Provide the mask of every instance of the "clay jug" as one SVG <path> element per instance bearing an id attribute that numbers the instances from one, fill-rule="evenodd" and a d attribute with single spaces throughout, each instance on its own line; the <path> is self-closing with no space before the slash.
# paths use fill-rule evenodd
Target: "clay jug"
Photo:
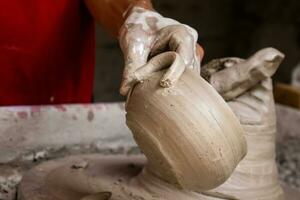
<path id="1" fill-rule="evenodd" d="M 148 164 L 146 168 L 149 172 L 162 179 L 183 189 L 200 192 L 214 188 L 218 186 L 227 180 L 237 165 L 246 154 L 247 148 L 243 130 L 237 118 L 226 103 L 213 87 L 191 69 L 185 69 L 184 64 L 179 55 L 173 52 L 168 52 L 153 58 L 144 68 L 139 71 L 155 69 L 153 73 L 147 77 L 143 77 L 143 81 L 137 83 L 130 93 L 126 105 L 126 123 L 131 130 L 135 140 L 142 151 L 148 159 Z M 183 69 L 180 78 L 173 84 L 163 84 L 162 79 L 163 75 L 167 73 L 175 73 L 181 70 L 177 69 Z M 137 82 L 141 79 L 137 71 L 136 78 Z"/>

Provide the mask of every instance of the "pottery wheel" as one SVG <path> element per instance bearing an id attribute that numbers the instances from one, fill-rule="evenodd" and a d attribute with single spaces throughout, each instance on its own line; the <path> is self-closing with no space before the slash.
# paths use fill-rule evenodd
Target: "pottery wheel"
<path id="1" fill-rule="evenodd" d="M 142 156 L 105 156 L 94 154 L 90 155 L 85 155 L 73 156 L 45 162 L 31 169 L 25 174 L 19 187 L 18 200 L 211 200 L 215 198 L 205 196 L 192 192 L 182 191 L 149 175 L 143 168 L 147 160 Z M 300 193 L 289 188 L 284 188 L 286 192 L 285 200 L 299 200 Z"/>
<path id="2" fill-rule="evenodd" d="M 192 192 L 184 192 L 151 176 L 148 176 L 143 167 L 146 161 L 143 156 L 103 156 L 94 154 L 92 155 L 87 155 L 73 156 L 45 162 L 33 168 L 25 174 L 19 187 L 18 195 L 20 200 L 109 200 L 173 200 L 177 197 L 180 199 L 194 200 L 199 199 L 200 195 Z"/>

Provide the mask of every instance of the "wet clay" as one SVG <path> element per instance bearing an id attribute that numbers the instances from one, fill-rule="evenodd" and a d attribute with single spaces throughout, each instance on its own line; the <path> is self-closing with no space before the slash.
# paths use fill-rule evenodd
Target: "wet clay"
<path id="1" fill-rule="evenodd" d="M 175 83 L 171 81 L 166 85 L 161 81 L 165 81 L 164 74 L 181 71 L 179 70 L 171 70 L 179 68 L 183 63 L 179 61 L 180 59 L 179 55 L 173 52 L 163 54 L 154 61 L 150 61 L 144 68 L 149 70 L 153 68 L 160 71 L 153 73 L 149 78 L 143 78 L 142 82 L 136 85 L 130 95 L 126 105 L 126 120 L 127 124 L 131 130 L 137 143 L 148 160 L 147 170 L 165 181 L 175 185 L 179 188 L 199 192 L 214 188 L 223 183 L 231 174 L 239 162 L 245 156 L 247 149 L 246 141 L 244 137 L 244 133 L 237 118 L 225 102 L 211 86 L 199 76 L 190 69 L 185 70 Z M 156 68 L 172 65 L 165 71 Z M 167 58 L 170 54 L 173 54 L 174 60 Z M 139 72 L 143 74 L 143 67 Z"/>
<path id="2" fill-rule="evenodd" d="M 124 55 L 125 66 L 123 73 L 123 79 L 121 83 L 120 93 L 123 95 L 127 95 L 129 91 L 133 86 L 133 75 L 137 70 L 148 62 L 150 58 L 168 50 L 176 52 L 181 56 L 184 62 L 184 67 L 195 69 L 200 73 L 200 58 L 203 57 L 203 50 L 197 43 L 198 34 L 194 29 L 173 19 L 167 18 L 154 11 L 139 7 L 133 7 L 127 14 L 128 16 L 120 30 L 119 38 L 119 42 Z M 172 74 L 168 74 L 169 78 L 173 79 Z"/>
<path id="3" fill-rule="evenodd" d="M 74 156 L 46 162 L 32 169 L 25 175 L 19 188 L 19 200 L 51 200 L 55 199 L 70 200 L 160 200 L 174 200 L 178 199 L 193 200 L 198 200 L 201 194 L 179 190 L 174 186 L 162 181 L 151 175 L 143 168 L 147 160 L 142 156 L 110 156 L 88 155 Z M 86 163 L 85 168 L 73 168 L 79 163 Z"/>
<path id="4" fill-rule="evenodd" d="M 128 199 L 147 200 L 234 200 L 238 199 L 249 200 L 257 199 L 268 200 L 284 200 L 284 194 L 277 178 L 277 171 L 275 163 L 275 141 L 276 125 L 271 76 L 272 76 L 285 56 L 274 48 L 267 48 L 258 52 L 246 60 L 238 58 L 226 58 L 214 60 L 203 67 L 202 74 L 210 84 L 190 70 L 182 67 L 183 62 L 175 52 L 168 52 L 154 58 L 134 73 L 132 79 L 135 85 L 129 94 L 126 105 L 126 119 L 129 126 L 137 143 L 147 158 L 122 156 L 110 157 L 104 157 L 97 155 L 92 155 L 72 157 L 46 162 L 32 169 L 25 175 L 20 187 L 20 199 L 25 200 L 51 199 L 74 200 L 99 200 L 103 199 L 120 200 Z M 297 199 L 298 193 L 293 191 L 286 195 L 286 199 L 291 200 Z M 165 78 L 165 73 L 173 73 L 172 79 Z"/>
<path id="5" fill-rule="evenodd" d="M 278 174 L 275 160 L 276 156 L 275 151 L 276 123 L 276 119 L 271 76 L 275 73 L 278 67 L 284 58 L 284 54 L 273 48 L 266 48 L 257 52 L 246 60 L 238 58 L 224 58 L 214 60 L 202 67 L 202 74 L 223 97 L 239 119 L 244 129 L 248 147 L 248 151 L 246 156 L 239 164 L 230 177 L 225 183 L 211 191 L 216 193 L 234 196 L 238 199 L 249 200 L 257 199 L 270 200 L 280 200 L 284 199 L 283 191 L 278 180 Z"/>
<path id="6" fill-rule="evenodd" d="M 41 164 L 32 169 L 24 175 L 21 183 L 19 187 L 18 196 L 19 200 L 86 200 L 217 200 L 233 200 L 241 198 L 235 198 L 229 195 L 225 196 L 220 193 L 215 193 L 211 196 L 202 195 L 194 192 L 179 190 L 175 187 L 167 183 L 161 181 L 143 171 L 146 160 L 143 156 L 104 156 L 93 154 L 95 155 L 84 155 L 67 157 L 62 159 L 48 161 Z M 300 193 L 285 186 L 286 200 L 298 200 Z M 82 162 L 84 167 L 77 167 L 82 164 Z"/>
<path id="7" fill-rule="evenodd" d="M 83 156 L 80 160 L 71 158 L 67 158 L 42 164 L 33 169 L 25 175 L 20 188 L 21 199 L 28 200 L 41 199 L 78 199 L 82 200 L 93 199 L 143 199 L 172 200 L 177 199 L 194 200 L 203 198 L 199 192 L 214 188 L 226 181 L 229 177 L 241 159 L 245 156 L 247 148 L 243 130 L 238 120 L 226 103 L 207 82 L 191 70 L 183 67 L 183 62 L 176 52 L 167 52 L 150 60 L 148 64 L 135 73 L 136 85 L 131 92 L 126 105 L 127 121 L 139 146 L 147 158 L 147 163 L 141 158 L 135 159 L 123 157 L 96 157 Z M 173 74 L 177 80 L 164 78 L 167 73 Z"/>

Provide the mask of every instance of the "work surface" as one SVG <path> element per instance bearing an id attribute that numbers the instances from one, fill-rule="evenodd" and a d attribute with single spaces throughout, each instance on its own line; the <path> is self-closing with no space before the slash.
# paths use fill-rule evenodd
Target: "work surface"
<path id="1" fill-rule="evenodd" d="M 15 185 L 20 181 L 22 172 L 42 161 L 71 154 L 86 153 L 117 154 L 137 154 L 139 151 L 134 142 L 130 132 L 125 124 L 125 113 L 123 103 L 113 103 L 103 104 L 82 105 L 69 105 L 26 107 L 4 107 L 0 108 L 0 184 L 0 199 L 10 200 L 15 198 Z M 300 187 L 300 176 L 299 172 L 300 162 L 300 150 L 299 146 L 300 140 L 300 112 L 283 106 L 277 105 L 278 135 L 278 159 L 280 175 L 280 179 L 296 187 Z"/>

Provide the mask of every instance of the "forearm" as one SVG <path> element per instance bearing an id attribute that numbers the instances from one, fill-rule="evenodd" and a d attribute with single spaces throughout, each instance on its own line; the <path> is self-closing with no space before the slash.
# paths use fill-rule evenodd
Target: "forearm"
<path id="1" fill-rule="evenodd" d="M 124 22 L 126 18 L 126 15 L 127 11 L 131 9 L 132 7 L 137 6 L 148 9 L 153 10 L 153 6 L 152 5 L 151 0 L 85 0 L 85 2 L 88 8 L 95 19 L 99 24 L 103 26 L 110 32 L 114 35 L 117 36 L 120 28 Z"/>

